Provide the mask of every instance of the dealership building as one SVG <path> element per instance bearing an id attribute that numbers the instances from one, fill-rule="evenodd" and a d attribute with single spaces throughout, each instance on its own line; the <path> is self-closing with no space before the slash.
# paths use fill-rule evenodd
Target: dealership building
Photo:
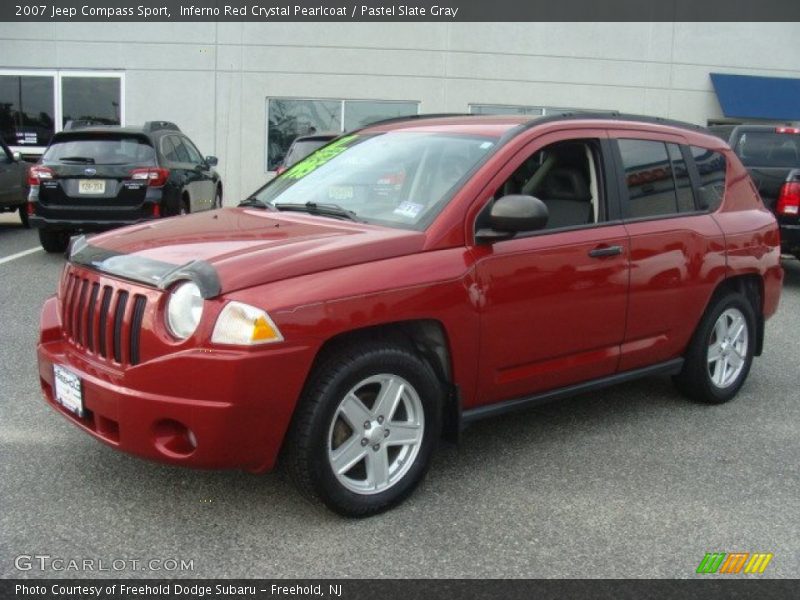
<path id="1" fill-rule="evenodd" d="M 9 146 L 26 154 L 40 154 L 52 134 L 72 119 L 136 125 L 151 120 L 173 120 L 197 145 L 203 154 L 218 156 L 227 205 L 247 196 L 272 175 L 293 137 L 302 133 L 350 130 L 381 118 L 430 112 L 546 114 L 567 109 L 613 110 L 672 118 L 700 124 L 739 120 L 783 122 L 800 120 L 800 47 L 797 23 L 121 23 L 0 23 L 0 129 Z"/>

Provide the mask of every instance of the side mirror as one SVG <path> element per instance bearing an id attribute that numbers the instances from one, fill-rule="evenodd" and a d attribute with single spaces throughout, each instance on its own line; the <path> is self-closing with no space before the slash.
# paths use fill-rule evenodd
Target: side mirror
<path id="1" fill-rule="evenodd" d="M 489 243 L 492 241 L 511 238 L 517 233 L 542 229 L 546 226 L 549 216 L 547 207 L 542 201 L 535 197 L 526 195 L 508 195 L 500 198 L 492 205 L 488 219 L 488 229 L 480 229 L 476 234 L 476 240 Z"/>
<path id="2" fill-rule="evenodd" d="M 205 156 L 205 161 L 208 166 L 211 167 L 217 166 L 218 162 L 219 162 L 217 157 L 213 156 L 207 156 L 206 158 Z"/>
<path id="3" fill-rule="evenodd" d="M 12 158 L 14 162 L 18 162 L 22 160 L 22 156 L 20 152 L 18 151 L 14 151 L 12 154 Z"/>

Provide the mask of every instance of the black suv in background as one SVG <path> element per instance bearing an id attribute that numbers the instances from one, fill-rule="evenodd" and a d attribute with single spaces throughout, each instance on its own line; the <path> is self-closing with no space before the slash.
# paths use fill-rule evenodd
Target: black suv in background
<path id="1" fill-rule="evenodd" d="M 157 218 L 216 208 L 222 205 L 222 181 L 213 168 L 217 163 L 216 156 L 203 157 L 194 144 L 171 122 L 155 121 L 138 128 L 108 126 L 96 127 L 73 127 L 54 135 L 39 163 L 30 168 L 28 182 L 30 186 L 28 214 L 31 225 L 38 228 L 42 247 L 49 252 L 64 252 L 71 235 L 78 232 L 100 231 Z"/>
<path id="2" fill-rule="evenodd" d="M 739 125 L 734 127 L 728 126 L 714 126 L 709 128 L 712 132 L 726 140 L 747 169 L 765 204 L 775 215 L 780 227 L 781 249 L 783 253 L 792 254 L 800 259 L 800 128 L 788 126 L 760 125 Z"/>
<path id="3" fill-rule="evenodd" d="M 0 139 L 0 213 L 18 211 L 23 225 L 28 227 L 28 216 L 25 203 L 27 192 L 27 186 L 26 182 L 29 163 L 23 161 L 18 153 L 12 153 L 8 146 Z"/>

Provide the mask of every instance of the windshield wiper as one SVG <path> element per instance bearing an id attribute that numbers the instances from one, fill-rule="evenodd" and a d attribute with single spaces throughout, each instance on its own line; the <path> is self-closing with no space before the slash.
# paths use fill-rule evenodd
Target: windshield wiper
<path id="1" fill-rule="evenodd" d="M 89 157 L 73 156 L 68 157 L 63 157 L 58 160 L 62 161 L 62 162 L 66 161 L 71 162 L 80 162 L 86 164 L 95 164 L 95 159 Z"/>
<path id="2" fill-rule="evenodd" d="M 255 207 L 267 209 L 271 209 L 273 207 L 271 205 L 261 200 L 254 196 L 250 196 L 238 204 L 239 207 Z"/>
<path id="3" fill-rule="evenodd" d="M 353 221 L 360 221 L 357 217 L 355 212 L 344 208 L 337 204 L 329 203 L 319 203 L 309 201 L 304 204 L 286 203 L 277 203 L 273 206 L 279 210 L 288 211 L 305 212 L 309 214 L 342 218 Z"/>

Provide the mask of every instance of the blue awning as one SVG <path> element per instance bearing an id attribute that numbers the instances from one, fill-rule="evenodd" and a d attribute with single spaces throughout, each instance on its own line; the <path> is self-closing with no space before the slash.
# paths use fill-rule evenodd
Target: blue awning
<path id="1" fill-rule="evenodd" d="M 726 117 L 797 121 L 800 121 L 800 79 L 710 73 L 719 102 Z"/>

